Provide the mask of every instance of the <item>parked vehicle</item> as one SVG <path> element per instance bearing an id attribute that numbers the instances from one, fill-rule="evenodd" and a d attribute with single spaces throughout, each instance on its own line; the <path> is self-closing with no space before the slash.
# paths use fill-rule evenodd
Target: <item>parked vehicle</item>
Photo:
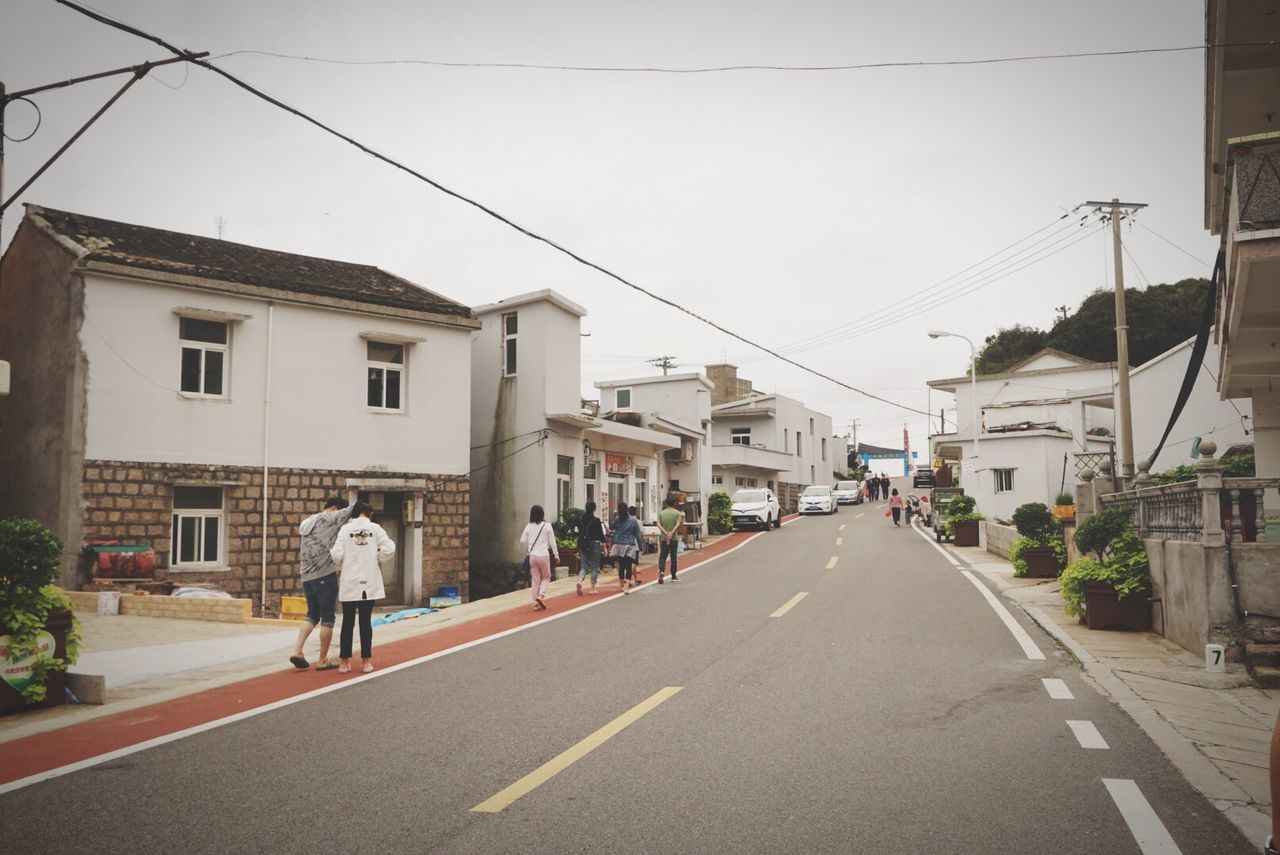
<path id="1" fill-rule="evenodd" d="M 769 489 L 744 489 L 736 492 L 732 497 L 731 514 L 735 529 L 752 528 L 760 528 L 765 531 L 781 526 L 781 512 L 777 496 Z"/>
<path id="2" fill-rule="evenodd" d="M 813 485 L 805 488 L 799 499 L 799 510 L 800 514 L 819 513 L 832 514 L 838 512 L 838 505 L 835 494 L 831 487 L 823 485 Z"/>
<path id="3" fill-rule="evenodd" d="M 939 542 L 950 539 L 947 530 L 947 508 L 951 500 L 964 494 L 963 488 L 951 487 L 934 487 L 930 495 L 930 508 L 932 516 L 932 527 L 935 534 L 935 539 Z"/>
<path id="4" fill-rule="evenodd" d="M 912 488 L 915 489 L 923 487 L 927 487 L 931 488 L 935 486 L 935 472 L 930 468 L 920 467 L 915 470 L 913 477 Z"/>
<path id="5" fill-rule="evenodd" d="M 835 486 L 834 491 L 837 504 L 846 504 L 855 505 L 862 504 L 863 500 L 863 486 L 861 482 L 855 480 L 839 481 Z"/>

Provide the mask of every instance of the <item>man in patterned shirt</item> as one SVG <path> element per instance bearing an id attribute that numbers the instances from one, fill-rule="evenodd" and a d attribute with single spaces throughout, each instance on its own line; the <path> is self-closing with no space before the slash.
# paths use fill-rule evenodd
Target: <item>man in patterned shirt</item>
<path id="1" fill-rule="evenodd" d="M 320 658 L 316 670 L 328 670 L 338 667 L 328 657 L 335 621 L 338 590 L 338 570 L 330 554 L 340 529 L 351 519 L 351 511 L 346 500 L 335 497 L 326 502 L 322 511 L 304 519 L 299 528 L 301 539 L 301 577 L 307 605 L 307 615 L 300 629 L 294 651 L 289 660 L 297 669 L 305 669 L 311 666 L 303 655 L 304 644 L 316 625 L 320 625 Z"/>

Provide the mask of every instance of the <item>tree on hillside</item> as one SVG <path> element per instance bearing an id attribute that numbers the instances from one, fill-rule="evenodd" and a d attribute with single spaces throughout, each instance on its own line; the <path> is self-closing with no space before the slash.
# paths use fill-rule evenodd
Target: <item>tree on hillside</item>
<path id="1" fill-rule="evenodd" d="M 1116 359 L 1114 291 L 1099 289 L 1088 296 L 1074 313 L 1059 321 L 1047 332 L 1028 325 L 1019 324 L 987 337 L 976 358 L 980 375 L 1004 371 L 1043 348 L 1050 347 L 1094 361 L 1109 362 Z M 1191 337 L 1197 333 L 1205 296 L 1210 286 L 1209 280 L 1192 278 L 1169 284 L 1157 284 L 1142 290 L 1126 288 L 1126 312 L 1129 329 L 1129 361 L 1132 366 L 1140 365 Z"/>
<path id="2" fill-rule="evenodd" d="M 977 370 L 979 374 L 992 374 L 1004 371 L 1044 348 L 1047 335 L 1045 331 L 1024 324 L 1018 324 L 1012 327 L 1000 329 L 996 334 L 987 336 L 977 355 Z"/>

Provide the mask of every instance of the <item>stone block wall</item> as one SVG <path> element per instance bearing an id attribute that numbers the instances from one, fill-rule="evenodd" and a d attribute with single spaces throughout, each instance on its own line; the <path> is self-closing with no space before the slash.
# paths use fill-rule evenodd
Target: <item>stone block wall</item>
<path id="1" fill-rule="evenodd" d="M 210 584 L 237 597 L 251 598 L 260 607 L 263 539 L 262 469 L 242 467 L 110 461 L 86 461 L 82 486 L 84 539 L 148 544 L 157 554 L 157 576 L 181 584 Z M 424 496 L 422 531 L 423 543 L 422 575 L 424 596 L 432 594 L 439 585 L 458 585 L 465 600 L 468 596 L 469 526 L 469 482 L 464 478 L 404 473 L 279 469 L 269 471 L 269 516 L 266 534 L 268 612 L 278 605 L 280 595 L 300 593 L 298 523 L 322 507 L 326 497 L 348 495 L 348 479 L 426 479 L 428 488 Z M 221 486 L 224 491 L 224 568 L 185 570 L 169 566 L 174 485 Z"/>
<path id="2" fill-rule="evenodd" d="M 986 550 L 991 553 L 1007 559 L 1010 557 L 1010 549 L 1014 540 L 1018 537 L 1016 528 L 989 521 L 980 523 L 980 526 L 985 529 L 985 536 Z"/>
<path id="3" fill-rule="evenodd" d="M 793 514 L 798 512 L 800 495 L 806 485 L 783 482 L 778 482 L 776 493 L 782 514 Z"/>

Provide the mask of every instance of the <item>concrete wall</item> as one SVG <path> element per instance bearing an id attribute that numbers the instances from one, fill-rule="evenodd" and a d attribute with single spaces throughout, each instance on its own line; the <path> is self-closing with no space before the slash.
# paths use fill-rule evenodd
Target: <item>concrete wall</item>
<path id="1" fill-rule="evenodd" d="M 224 599 L 138 595 L 125 593 L 120 596 L 119 615 L 153 617 L 235 623 L 247 623 L 252 617 L 253 600 L 247 599 Z M 97 614 L 98 592 L 65 591 L 76 611 Z"/>
<path id="2" fill-rule="evenodd" d="M 86 323 L 80 338 L 89 363 L 87 456 L 96 459 L 223 465 L 262 465 L 268 329 L 268 302 L 256 299 L 92 275 L 86 277 Z M 462 474 L 469 469 L 469 410 L 457 404 L 470 396 L 470 331 L 316 307 L 278 304 L 274 307 L 271 353 L 271 465 L 284 467 Z M 192 398 L 179 392 L 180 358 L 177 307 L 191 307 L 252 316 L 231 326 L 225 399 Z M 380 413 L 367 408 L 367 343 L 361 332 L 379 332 L 426 339 L 407 346 L 403 413 Z"/>
<path id="3" fill-rule="evenodd" d="M 11 364 L 11 393 L 0 400 L 0 515 L 35 519 L 56 532 L 68 544 L 62 560 L 61 584 L 74 585 L 81 537 L 80 481 L 85 439 L 85 391 L 89 366 L 78 336 L 84 317 L 84 282 L 70 271 L 75 258 L 66 248 L 23 221 L 3 258 L 3 289 L 0 305 L 0 358 Z"/>
<path id="4" fill-rule="evenodd" d="M 1146 540 L 1145 545 L 1150 559 L 1153 594 L 1159 600 L 1153 607 L 1154 627 L 1167 638 L 1194 653 L 1203 653 L 1203 647 L 1211 638 L 1214 627 L 1230 625 L 1235 619 L 1225 548 L 1206 548 L 1197 543 L 1173 541 Z"/>
<path id="5" fill-rule="evenodd" d="M 980 524 L 984 531 L 986 550 L 1005 559 L 1010 558 L 1010 548 L 1014 540 L 1019 536 L 1015 528 L 989 521 Z"/>
<path id="6" fill-rule="evenodd" d="M 833 483 L 833 465 L 845 466 L 840 462 L 833 463 L 832 423 L 830 416 L 810 409 L 801 402 L 781 395 L 772 395 L 761 401 L 759 406 L 773 408 L 775 417 L 735 415 L 723 412 L 713 413 L 712 447 L 730 445 L 732 427 L 751 427 L 751 443 L 789 455 L 790 467 L 778 473 L 778 481 L 803 485 Z M 800 437 L 800 454 L 796 448 L 797 432 Z"/>

